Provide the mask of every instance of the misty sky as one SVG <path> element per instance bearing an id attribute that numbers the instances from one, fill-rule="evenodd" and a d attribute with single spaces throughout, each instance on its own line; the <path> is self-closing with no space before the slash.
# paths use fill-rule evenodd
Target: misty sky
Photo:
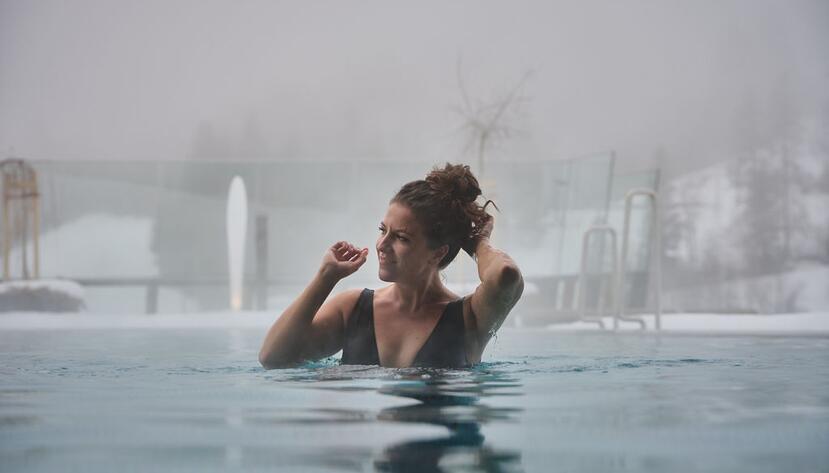
<path id="1" fill-rule="evenodd" d="M 527 71 L 533 71 L 523 90 L 526 101 L 507 118 L 518 132 L 493 152 L 494 157 L 516 156 L 525 159 L 563 158 L 612 148 L 628 161 L 649 159 L 660 146 L 670 154 L 714 159 L 730 146 L 740 106 L 754 99 L 759 120 L 772 121 L 772 112 L 765 104 L 773 91 L 786 87 L 799 116 L 814 117 L 829 110 L 829 1 L 634 1 L 512 2 L 464 1 L 404 2 L 370 1 L 285 2 L 269 1 L 105 1 L 0 0 L 0 153 L 35 159 L 185 159 L 199 153 L 208 135 L 227 158 L 458 160 L 466 143 L 462 117 L 452 109 L 461 103 L 456 74 L 458 61 L 471 97 L 489 101 L 512 88 Z"/>

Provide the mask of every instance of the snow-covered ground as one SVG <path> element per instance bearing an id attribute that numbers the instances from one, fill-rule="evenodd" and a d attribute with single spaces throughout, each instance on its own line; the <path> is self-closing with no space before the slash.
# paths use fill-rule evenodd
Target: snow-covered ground
<path id="1" fill-rule="evenodd" d="M 812 312 L 810 313 L 763 315 L 728 314 L 669 314 L 661 316 L 661 331 L 669 333 L 749 334 L 829 335 L 829 312 Z M 556 331 L 600 330 L 598 323 L 580 322 L 549 325 L 546 329 Z M 639 324 L 632 322 L 620 322 L 619 330 L 625 332 L 640 332 Z M 644 321 L 648 331 L 654 331 L 655 323 L 655 315 L 637 316 Z M 602 320 L 606 328 L 611 329 L 613 325 L 613 319 L 605 316 Z"/>
<path id="2" fill-rule="evenodd" d="M 100 329 L 193 329 L 216 328 L 256 328 L 266 330 L 277 317 L 280 311 L 266 312 L 228 312 L 151 315 L 118 315 L 75 313 L 45 313 L 21 312 L 0 314 L 0 330 Z M 696 314 L 668 314 L 662 316 L 662 332 L 668 333 L 809 335 L 829 336 L 829 312 L 772 315 Z M 570 331 L 596 331 L 601 330 L 596 323 L 576 322 L 550 325 L 544 328 L 535 328 L 531 330 Z M 623 322 L 620 327 L 620 333 L 640 333 L 638 324 Z M 654 332 L 654 315 L 644 315 L 643 319 L 648 327 L 647 332 Z M 608 330 L 614 325 L 611 317 L 605 317 L 604 322 Z"/>
<path id="3" fill-rule="evenodd" d="M 84 300 L 84 292 L 82 286 L 71 280 L 45 279 L 39 279 L 37 280 L 22 280 L 3 282 L 0 283 L 0 296 L 17 291 L 27 291 L 46 290 L 63 294 L 80 300 Z"/>

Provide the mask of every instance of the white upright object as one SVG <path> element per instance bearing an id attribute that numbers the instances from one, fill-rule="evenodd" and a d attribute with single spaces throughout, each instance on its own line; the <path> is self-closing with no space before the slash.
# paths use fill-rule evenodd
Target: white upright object
<path id="1" fill-rule="evenodd" d="M 231 182 L 228 194 L 226 218 L 227 232 L 229 273 L 230 305 L 232 310 L 237 311 L 242 309 L 244 262 L 245 246 L 247 223 L 247 198 L 245 185 L 241 177 L 235 176 Z"/>

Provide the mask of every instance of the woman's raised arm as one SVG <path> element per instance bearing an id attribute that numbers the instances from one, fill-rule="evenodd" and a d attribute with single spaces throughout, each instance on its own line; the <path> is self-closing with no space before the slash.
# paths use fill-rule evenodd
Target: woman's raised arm
<path id="1" fill-rule="evenodd" d="M 486 225 L 476 241 L 471 243 L 475 250 L 471 252 L 465 248 L 477 262 L 479 277 L 481 281 L 472 295 L 470 303 L 475 317 L 477 336 L 481 349 L 501 325 L 512 308 L 518 301 L 523 291 L 524 285 L 523 279 L 520 269 L 507 253 L 494 247 L 489 240 L 494 223 L 494 219 L 490 217 Z"/>
<path id="2" fill-rule="evenodd" d="M 343 308 L 352 299 L 356 300 L 354 291 L 346 291 L 325 302 L 338 281 L 353 273 L 366 262 L 368 251 L 367 247 L 361 250 L 346 242 L 342 241 L 335 244 L 327 250 L 321 266 L 314 278 L 296 300 L 285 310 L 268 331 L 259 354 L 259 360 L 263 367 L 268 368 L 291 366 L 308 359 L 316 359 L 333 354 L 341 349 L 344 330 L 344 319 Z"/>

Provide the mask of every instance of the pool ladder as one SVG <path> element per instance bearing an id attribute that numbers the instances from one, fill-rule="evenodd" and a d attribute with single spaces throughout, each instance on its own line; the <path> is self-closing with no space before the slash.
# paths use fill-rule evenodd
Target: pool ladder
<path id="1" fill-rule="evenodd" d="M 643 331 L 647 326 L 641 318 L 624 315 L 625 305 L 625 292 L 624 287 L 626 272 L 626 264 L 629 247 L 630 219 L 633 199 L 641 195 L 647 196 L 653 210 L 651 214 L 651 224 L 650 253 L 649 260 L 653 260 L 655 285 L 655 330 L 661 330 L 661 236 L 658 230 L 659 210 L 657 195 L 653 190 L 642 188 L 636 188 L 628 191 L 625 198 L 625 210 L 621 254 L 617 254 L 617 240 L 616 231 L 609 225 L 593 225 L 583 234 L 581 267 L 578 290 L 579 294 L 579 320 L 587 322 L 598 323 L 601 328 L 605 328 L 602 318 L 605 308 L 602 302 L 603 291 L 600 285 L 600 292 L 597 317 L 587 316 L 586 304 L 587 298 L 587 264 L 589 252 L 589 239 L 592 234 L 606 234 L 610 236 L 611 242 L 612 264 L 612 289 L 610 298 L 613 303 L 613 329 L 617 330 L 621 321 L 638 323 Z"/>

